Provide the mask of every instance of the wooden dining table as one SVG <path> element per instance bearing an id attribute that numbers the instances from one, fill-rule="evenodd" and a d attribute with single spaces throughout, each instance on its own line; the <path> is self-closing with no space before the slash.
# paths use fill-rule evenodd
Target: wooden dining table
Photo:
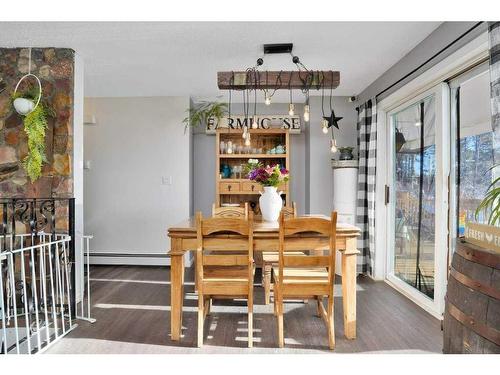
<path id="1" fill-rule="evenodd" d="M 180 340 L 182 327 L 182 314 L 184 294 L 184 256 L 187 252 L 196 250 L 196 229 L 194 217 L 168 228 L 168 235 L 171 241 L 171 248 L 169 252 L 171 260 L 171 339 L 175 341 Z M 343 316 L 345 337 L 349 339 L 356 339 L 356 292 L 357 256 L 359 252 L 356 245 L 361 230 L 357 227 L 349 224 L 337 223 L 337 250 L 341 253 Z M 271 251 L 278 251 L 279 233 L 279 224 L 255 220 L 254 225 L 254 252 Z M 312 251 L 322 251 L 328 248 L 328 239 L 318 235 L 317 237 L 309 236 L 296 239 L 296 245 L 298 250 L 308 249 Z M 323 215 L 308 215 L 310 216 L 328 218 Z M 220 243 L 221 235 L 214 239 Z"/>

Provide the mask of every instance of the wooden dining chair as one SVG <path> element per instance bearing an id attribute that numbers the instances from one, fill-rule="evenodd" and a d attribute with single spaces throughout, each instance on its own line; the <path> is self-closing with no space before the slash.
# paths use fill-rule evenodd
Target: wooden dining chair
<path id="1" fill-rule="evenodd" d="M 248 220 L 248 204 L 249 203 L 245 202 L 243 207 L 217 207 L 215 203 L 213 204 L 212 209 L 212 217 L 229 218 L 243 218 Z"/>
<path id="2" fill-rule="evenodd" d="M 203 345 L 204 319 L 209 312 L 212 296 L 218 296 L 240 298 L 248 298 L 248 347 L 252 347 L 253 335 L 253 282 L 255 270 L 253 256 L 253 218 L 246 219 L 238 218 L 210 218 L 204 219 L 199 211 L 196 216 L 197 238 L 196 265 L 196 273 L 198 281 L 198 336 L 197 343 L 199 348 Z"/>
<path id="3" fill-rule="evenodd" d="M 248 203 L 245 202 L 244 207 L 222 207 L 224 206 L 217 207 L 215 203 L 212 206 L 212 217 L 223 218 L 240 218 L 248 220 Z M 195 276 L 195 290 L 198 290 L 198 281 L 196 273 Z M 196 263 L 196 258 L 194 262 Z M 196 264 L 195 266 L 196 269 Z"/>
<path id="4" fill-rule="evenodd" d="M 302 217 L 286 219 L 284 213 L 280 214 L 279 243 L 279 259 L 278 266 L 273 267 L 274 285 L 275 299 L 274 297 L 275 311 L 278 321 L 278 333 L 279 347 L 284 347 L 283 299 L 288 298 L 313 298 L 317 300 L 318 315 L 322 317 L 327 326 L 329 342 L 329 347 L 332 351 L 335 346 L 334 321 L 334 291 L 337 213 L 332 211 L 330 220 L 321 218 L 307 217 Z M 303 238 L 309 236 L 319 236 L 328 238 L 328 255 L 322 255 L 302 255 L 298 256 L 285 254 L 288 252 L 297 250 L 296 236 Z M 325 296 L 329 299 L 326 311 L 322 300 Z"/>
<path id="5" fill-rule="evenodd" d="M 262 284 L 264 288 L 264 296 L 266 305 L 270 303 L 271 285 L 271 279 L 272 267 L 278 264 L 279 255 L 278 251 L 273 251 L 269 252 L 262 252 Z M 287 218 L 293 218 L 297 217 L 297 209 L 296 204 L 297 203 L 293 202 L 291 207 L 283 207 L 282 211 L 286 219 Z"/>

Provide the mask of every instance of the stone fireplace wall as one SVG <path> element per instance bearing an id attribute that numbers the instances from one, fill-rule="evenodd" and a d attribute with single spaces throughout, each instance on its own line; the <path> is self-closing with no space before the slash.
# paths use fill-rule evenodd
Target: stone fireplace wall
<path id="1" fill-rule="evenodd" d="M 72 169 L 73 143 L 74 62 L 75 56 L 73 49 L 45 48 L 32 48 L 32 57 L 31 72 L 41 78 L 43 97 L 47 104 L 52 107 L 55 113 L 54 117 L 48 117 L 48 128 L 46 132 L 46 150 L 47 162 L 42 169 L 42 176 L 32 184 L 21 163 L 28 151 L 27 138 L 23 128 L 23 120 L 12 107 L 10 98 L 19 79 L 28 72 L 28 62 L 29 50 L 25 48 L 0 48 L 0 198 L 23 197 L 37 198 L 56 197 L 73 197 L 73 173 Z"/>

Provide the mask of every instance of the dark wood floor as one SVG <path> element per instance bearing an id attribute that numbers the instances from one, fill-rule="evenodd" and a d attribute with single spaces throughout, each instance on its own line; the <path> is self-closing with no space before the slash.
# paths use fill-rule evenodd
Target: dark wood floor
<path id="1" fill-rule="evenodd" d="M 254 318 L 254 349 L 247 349 L 246 301 L 215 301 L 212 312 L 205 325 L 205 345 L 202 349 L 195 348 L 197 327 L 196 301 L 190 269 L 186 275 L 187 282 L 183 320 L 183 336 L 180 342 L 170 341 L 170 280 L 169 267 L 108 266 L 96 266 L 91 269 L 92 314 L 97 320 L 95 324 L 79 321 L 76 329 L 51 348 L 47 353 L 225 353 L 295 353 L 306 352 L 329 353 L 327 333 L 323 321 L 315 315 L 316 309 L 313 303 L 287 303 L 285 315 L 285 349 L 276 348 L 276 322 L 271 305 L 263 306 L 263 291 L 259 283 L 260 277 L 256 275 Z M 341 286 L 337 284 L 335 304 L 336 353 L 382 352 L 389 353 L 442 353 L 442 336 L 440 322 L 383 282 L 375 282 L 365 277 L 358 277 L 357 311 L 358 327 L 356 340 L 347 340 L 343 334 Z"/>

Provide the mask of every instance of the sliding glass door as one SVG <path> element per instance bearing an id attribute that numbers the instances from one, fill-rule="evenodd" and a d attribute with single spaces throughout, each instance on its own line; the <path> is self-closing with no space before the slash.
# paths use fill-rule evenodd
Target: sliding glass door
<path id="1" fill-rule="evenodd" d="M 389 135 L 391 147 L 388 172 L 389 189 L 391 197 L 390 202 L 390 220 L 388 237 L 390 241 L 390 248 L 388 254 L 388 280 L 405 293 L 419 300 L 438 315 L 443 306 L 439 297 L 445 293 L 438 280 L 442 280 L 445 270 L 447 250 L 447 242 L 442 240 L 447 230 L 447 177 L 448 169 L 444 166 L 449 160 L 447 156 L 449 142 L 446 136 L 448 127 L 442 110 L 447 91 L 446 85 L 439 85 L 433 89 L 401 105 L 388 113 Z"/>
<path id="2" fill-rule="evenodd" d="M 451 229 L 450 227 L 451 239 L 450 247 L 453 251 L 456 237 L 464 235 L 465 221 L 475 221 L 481 223 L 485 223 L 487 219 L 484 212 L 475 217 L 475 211 L 491 183 L 498 175 L 500 168 L 492 167 L 500 162 L 500 134 L 496 134 L 492 128 L 490 104 L 490 81 L 488 63 L 484 63 L 459 76 L 450 82 L 451 94 L 451 126 L 453 142 L 451 154 L 452 160 L 451 191 L 452 201 L 450 205 Z"/>

